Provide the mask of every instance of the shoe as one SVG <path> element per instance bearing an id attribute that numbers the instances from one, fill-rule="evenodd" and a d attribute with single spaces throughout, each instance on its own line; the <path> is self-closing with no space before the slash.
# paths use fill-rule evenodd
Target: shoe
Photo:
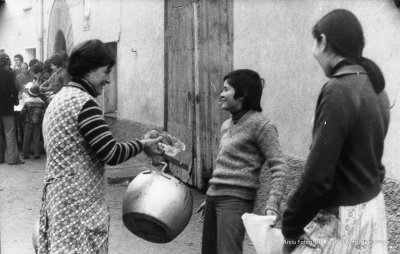
<path id="1" fill-rule="evenodd" d="M 40 159 L 40 156 L 35 156 L 34 159 Z"/>
<path id="2" fill-rule="evenodd" d="M 25 161 L 20 160 L 14 163 L 9 163 L 9 165 L 18 165 L 25 164 Z"/>
<path id="3" fill-rule="evenodd" d="M 29 156 L 24 156 L 23 159 L 29 159 Z"/>

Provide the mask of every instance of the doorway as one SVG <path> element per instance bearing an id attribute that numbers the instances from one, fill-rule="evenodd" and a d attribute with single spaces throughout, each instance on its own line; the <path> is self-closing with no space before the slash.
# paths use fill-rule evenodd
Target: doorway
<path id="1" fill-rule="evenodd" d="M 64 52 L 68 52 L 66 50 L 66 42 L 64 34 L 61 30 L 58 30 L 56 34 L 55 39 L 53 50 L 54 53 Z"/>

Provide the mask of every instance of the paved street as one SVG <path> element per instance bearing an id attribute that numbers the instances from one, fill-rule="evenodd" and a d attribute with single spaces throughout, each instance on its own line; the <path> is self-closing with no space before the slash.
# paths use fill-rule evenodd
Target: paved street
<path id="1" fill-rule="evenodd" d="M 0 164 L 0 189 L 1 249 L 1 254 L 29 254 L 34 253 L 31 239 L 34 222 L 38 216 L 42 189 L 43 174 L 45 166 L 45 160 L 43 157 L 39 160 L 26 160 L 26 164 L 17 166 L 10 166 L 6 164 Z M 111 218 L 110 241 L 109 254 L 143 253 L 157 254 L 168 253 L 181 253 L 190 254 L 200 253 L 201 241 L 202 224 L 198 219 L 198 215 L 194 214 L 188 226 L 176 239 L 169 243 L 165 244 L 157 244 L 148 242 L 137 237 L 129 232 L 124 226 L 121 218 L 122 210 L 122 199 L 127 186 L 127 181 L 119 181 L 117 180 L 136 175 L 144 169 L 148 167 L 146 164 L 135 162 L 133 159 L 117 167 L 107 169 L 107 177 L 112 180 L 107 188 L 107 200 L 110 210 Z M 194 211 L 204 199 L 204 195 L 200 194 L 196 191 L 192 191 L 194 198 Z M 244 245 L 246 254 L 255 254 L 255 250 L 247 238 Z"/>

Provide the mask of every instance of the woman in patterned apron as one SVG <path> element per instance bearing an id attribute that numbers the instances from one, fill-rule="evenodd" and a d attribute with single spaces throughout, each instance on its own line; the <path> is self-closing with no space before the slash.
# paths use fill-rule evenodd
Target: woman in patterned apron
<path id="1" fill-rule="evenodd" d="M 105 164 L 114 165 L 121 163 L 133 157 L 143 150 L 148 153 L 158 153 L 156 147 L 161 138 L 127 142 L 117 142 L 113 137 L 98 105 L 94 99 L 102 93 L 104 86 L 109 83 L 109 74 L 115 62 L 115 55 L 100 40 L 90 40 L 80 44 L 72 51 L 68 65 L 68 72 L 72 77 L 71 82 L 60 90 L 48 106 L 43 122 L 43 132 L 47 155 L 46 173 L 40 213 L 39 245 L 38 250 L 39 254 L 54 253 L 82 254 L 87 253 L 108 253 L 109 214 L 105 199 L 105 186 L 104 182 Z"/>
<path id="2" fill-rule="evenodd" d="M 367 253 L 387 254 L 386 219 L 382 187 L 385 171 L 382 161 L 385 137 L 387 133 L 390 118 L 388 97 L 384 89 L 385 85 L 383 74 L 374 62 L 362 56 L 364 45 L 364 37 L 361 25 L 352 12 L 342 9 L 336 9 L 324 16 L 313 28 L 312 32 L 314 39 L 313 54 L 329 79 L 320 92 L 315 113 L 312 144 L 300 182 L 292 196 L 288 200 L 282 223 L 282 231 L 285 238 L 284 253 L 330 253 L 334 254 Z"/>

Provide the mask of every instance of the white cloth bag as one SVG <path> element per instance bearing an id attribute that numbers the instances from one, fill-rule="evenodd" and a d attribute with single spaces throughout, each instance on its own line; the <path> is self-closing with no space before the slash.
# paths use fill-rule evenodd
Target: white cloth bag
<path id="1" fill-rule="evenodd" d="M 264 216 L 248 213 L 242 214 L 242 219 L 248 235 L 254 246 L 258 254 L 275 254 L 282 253 L 283 240 L 284 240 L 281 230 L 276 228 L 272 227 L 277 216 Z"/>

